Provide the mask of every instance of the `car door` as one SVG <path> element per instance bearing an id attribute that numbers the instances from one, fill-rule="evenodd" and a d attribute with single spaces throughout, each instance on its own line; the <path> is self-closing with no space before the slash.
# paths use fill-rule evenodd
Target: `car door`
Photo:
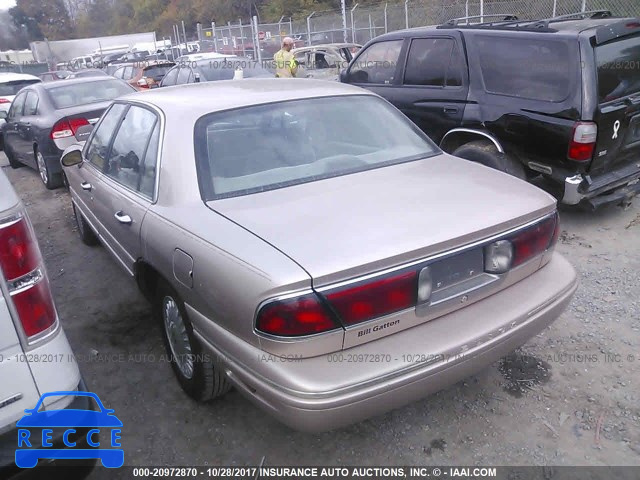
<path id="1" fill-rule="evenodd" d="M 83 150 L 83 162 L 78 164 L 77 168 L 69 168 L 65 169 L 70 192 L 75 208 L 79 209 L 83 216 L 99 236 L 103 238 L 104 227 L 100 222 L 96 214 L 96 203 L 95 194 L 103 188 L 102 179 L 106 161 L 111 141 L 126 108 L 124 104 L 115 103 L 106 111 L 90 136 Z"/>
<path id="2" fill-rule="evenodd" d="M 125 112 L 118 129 L 111 143 L 105 164 L 101 188 L 95 192 L 95 213 L 98 221 L 103 228 L 103 240 L 109 249 L 130 274 L 134 274 L 134 264 L 140 256 L 140 230 L 144 216 L 153 198 L 153 192 L 149 186 L 155 182 L 155 163 L 145 171 L 145 166 L 147 151 L 157 151 L 157 145 L 152 144 L 152 138 L 157 143 L 158 135 L 153 132 L 160 122 L 158 114 L 149 108 L 138 105 L 130 105 Z M 154 181 L 148 180 L 152 173 Z"/>
<path id="3" fill-rule="evenodd" d="M 19 122 L 23 113 L 23 109 L 26 98 L 26 92 L 22 92 L 15 97 L 9 110 L 4 129 L 4 136 L 5 148 L 10 150 L 14 157 L 22 162 L 25 162 L 24 153 L 24 143 L 20 141 Z"/>
<path id="4" fill-rule="evenodd" d="M 38 94 L 32 90 L 26 92 L 26 97 L 22 115 L 18 123 L 19 140 L 21 144 L 21 148 L 24 152 L 24 162 L 35 167 L 36 163 L 34 152 L 34 144 L 36 140 L 38 113 L 38 107 L 39 101 Z"/>
<path id="5" fill-rule="evenodd" d="M 404 39 L 395 39 L 375 42 L 371 44 L 359 54 L 350 65 L 344 82 L 357 85 L 370 90 L 385 98 L 391 97 L 392 92 L 399 88 L 400 68 L 399 61 L 407 43 Z"/>
<path id="6" fill-rule="evenodd" d="M 389 92 L 386 98 L 404 113 L 435 142 L 439 143 L 447 132 L 461 124 L 468 92 L 467 70 L 460 39 L 453 36 L 441 36 L 412 38 L 408 47 L 400 87 Z"/>

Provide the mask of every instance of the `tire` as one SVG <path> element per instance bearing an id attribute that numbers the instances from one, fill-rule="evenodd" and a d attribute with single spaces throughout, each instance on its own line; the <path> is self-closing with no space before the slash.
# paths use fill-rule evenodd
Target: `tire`
<path id="1" fill-rule="evenodd" d="M 499 152 L 495 146 L 491 143 L 483 140 L 478 140 L 463 145 L 457 148 L 452 155 L 475 162 L 511 175 L 523 180 L 526 179 L 525 169 L 520 163 Z"/>
<path id="2" fill-rule="evenodd" d="M 98 245 L 99 241 L 96 235 L 89 224 L 84 218 L 73 202 L 72 201 L 72 206 L 78 229 L 79 236 L 84 244 L 89 246 L 93 246 Z"/>
<path id="3" fill-rule="evenodd" d="M 158 282 L 154 304 L 155 315 L 161 323 L 164 345 L 175 375 L 181 387 L 190 397 L 199 402 L 203 402 L 223 396 L 230 390 L 231 386 L 222 368 L 214 362 L 212 357 L 204 351 L 200 343 L 193 333 L 193 328 L 189 320 L 183 303 L 173 288 L 161 278 Z"/>
<path id="4" fill-rule="evenodd" d="M 15 157 L 11 151 L 8 147 L 5 151 L 5 155 L 6 155 L 9 162 L 10 167 L 13 169 L 17 169 L 23 167 L 24 165 L 15 159 Z"/>
<path id="5" fill-rule="evenodd" d="M 56 174 L 51 173 L 50 169 L 44 157 L 36 147 L 34 153 L 38 172 L 43 183 L 47 189 L 52 190 L 62 186 L 62 179 L 60 173 Z"/>

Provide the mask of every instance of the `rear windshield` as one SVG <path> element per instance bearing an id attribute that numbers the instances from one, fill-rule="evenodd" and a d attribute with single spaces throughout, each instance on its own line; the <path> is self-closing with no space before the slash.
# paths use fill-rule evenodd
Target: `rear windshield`
<path id="1" fill-rule="evenodd" d="M 570 56 L 568 44 L 562 41 L 530 38 L 510 38 L 506 42 L 504 37 L 481 35 L 475 36 L 484 83 L 488 92 L 529 99 L 558 102 L 566 99 L 570 92 L 572 73 L 575 74 L 578 62 Z"/>
<path id="2" fill-rule="evenodd" d="M 196 152 L 201 191 L 205 200 L 246 194 L 375 168 L 391 164 L 420 159 L 435 154 L 439 150 L 415 126 L 384 100 L 371 96 L 342 96 L 334 98 L 319 98 L 290 101 L 243 108 L 231 111 L 210 114 L 198 120 L 195 131 Z"/>
<path id="3" fill-rule="evenodd" d="M 167 65 L 157 65 L 144 68 L 144 74 L 146 77 L 153 78 L 158 83 L 174 65 L 172 63 Z"/>
<path id="4" fill-rule="evenodd" d="M 640 91 L 640 36 L 633 36 L 595 47 L 598 77 L 598 90 L 600 103 L 611 101 L 636 93 Z"/>
<path id="5" fill-rule="evenodd" d="M 235 70 L 242 69 L 243 73 L 243 78 L 259 77 L 263 76 L 268 77 L 274 77 L 256 61 L 248 59 L 233 59 L 229 60 L 225 59 L 215 59 L 204 62 L 198 62 L 201 71 L 207 81 L 228 80 L 233 79 Z"/>
<path id="6" fill-rule="evenodd" d="M 0 96 L 12 96 L 17 94 L 19 90 L 26 86 L 31 85 L 35 83 L 40 83 L 40 79 L 35 79 L 31 80 L 22 80 L 0 83 Z"/>
<path id="7" fill-rule="evenodd" d="M 56 109 L 60 109 L 72 107 L 79 105 L 95 103 L 114 99 L 118 97 L 132 92 L 134 90 L 129 85 L 119 80 L 113 79 L 106 79 L 106 80 L 78 83 L 52 88 L 48 90 L 51 99 Z"/>

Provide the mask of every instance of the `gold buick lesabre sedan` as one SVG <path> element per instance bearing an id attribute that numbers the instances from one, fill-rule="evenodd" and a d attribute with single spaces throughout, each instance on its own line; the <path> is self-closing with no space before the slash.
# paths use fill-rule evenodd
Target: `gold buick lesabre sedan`
<path id="1" fill-rule="evenodd" d="M 487 167 L 445 154 L 390 103 L 363 89 L 337 83 L 290 79 L 251 79 L 179 86 L 122 97 L 106 111 L 85 144 L 68 149 L 62 160 L 81 237 L 88 244 L 102 243 L 138 284 L 154 306 L 176 377 L 187 394 L 201 401 L 224 395 L 232 385 L 258 406 L 293 428 L 310 431 L 328 430 L 367 418 L 417 400 L 472 374 L 510 352 L 549 325 L 567 306 L 578 284 L 573 267 L 553 249 L 560 229 L 555 199 L 534 186 Z"/>

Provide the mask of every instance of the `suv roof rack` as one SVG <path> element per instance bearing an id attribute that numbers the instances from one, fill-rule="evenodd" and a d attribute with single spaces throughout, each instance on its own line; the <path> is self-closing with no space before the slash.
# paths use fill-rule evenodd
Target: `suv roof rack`
<path id="1" fill-rule="evenodd" d="M 593 11 L 578 12 L 576 13 L 563 15 L 541 20 L 534 21 L 527 26 L 530 28 L 548 28 L 550 23 L 556 23 L 576 19 L 576 20 L 585 19 L 596 19 L 609 18 L 613 16 L 610 10 L 591 10 Z"/>
<path id="2" fill-rule="evenodd" d="M 451 26 L 455 26 L 460 25 L 463 21 L 467 21 L 466 25 L 470 19 L 498 18 L 502 19 L 498 22 L 484 22 L 473 25 L 480 25 L 487 26 L 503 22 L 512 21 L 517 21 L 518 17 L 513 14 L 488 14 L 486 15 L 479 15 L 460 17 L 454 18 L 447 21 L 444 25 Z"/>

